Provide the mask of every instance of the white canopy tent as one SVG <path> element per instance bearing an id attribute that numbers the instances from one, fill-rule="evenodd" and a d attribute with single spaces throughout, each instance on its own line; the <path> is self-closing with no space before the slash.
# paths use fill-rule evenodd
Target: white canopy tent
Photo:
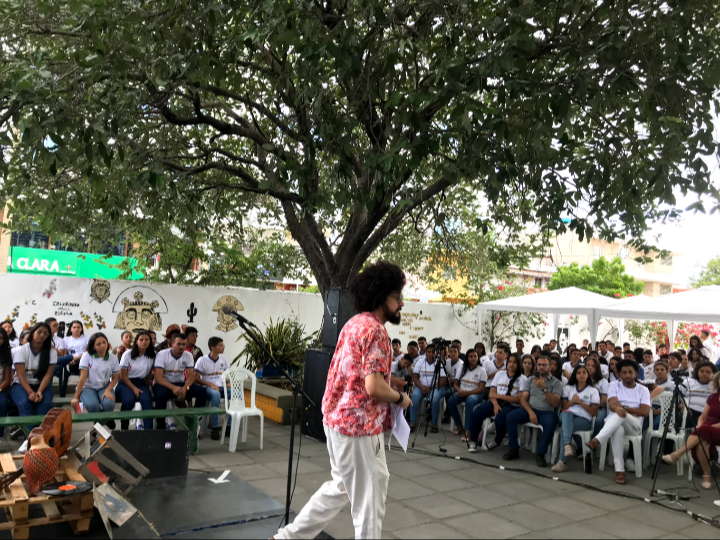
<path id="1" fill-rule="evenodd" d="M 667 322 L 670 344 L 674 344 L 678 322 L 716 323 L 720 321 L 720 286 L 707 286 L 689 291 L 657 297 L 649 297 L 641 296 L 609 303 L 598 308 L 598 316 L 613 317 L 624 319 L 662 320 Z"/>
<path id="2" fill-rule="evenodd" d="M 478 305 L 478 335 L 482 335 L 482 317 L 484 311 L 504 311 L 549 314 L 553 315 L 552 332 L 553 337 L 557 334 L 558 316 L 563 314 L 578 315 L 586 315 L 588 321 L 592 342 L 596 342 L 600 316 L 598 309 L 602 306 L 609 306 L 619 303 L 617 300 L 581 289 L 573 287 L 567 288 L 482 303 Z"/>

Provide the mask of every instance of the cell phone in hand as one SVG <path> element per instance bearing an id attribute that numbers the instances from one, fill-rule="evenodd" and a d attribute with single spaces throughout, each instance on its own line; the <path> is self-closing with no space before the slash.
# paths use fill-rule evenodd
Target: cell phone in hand
<path id="1" fill-rule="evenodd" d="M 535 378 L 541 378 L 541 375 L 539 371 L 536 371 L 534 375 Z"/>

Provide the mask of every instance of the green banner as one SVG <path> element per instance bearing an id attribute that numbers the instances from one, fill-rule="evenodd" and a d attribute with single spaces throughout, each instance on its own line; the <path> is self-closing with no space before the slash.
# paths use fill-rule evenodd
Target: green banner
<path id="1" fill-rule="evenodd" d="M 16 273 L 51 275 L 59 275 L 69 277 L 114 279 L 120 274 L 120 270 L 112 267 L 126 261 L 126 257 L 113 256 L 109 257 L 95 254 L 37 249 L 20 247 L 11 247 L 9 271 Z M 142 275 L 134 271 L 131 279 L 142 279 Z M 134 259 L 130 259 L 132 267 L 137 263 Z"/>

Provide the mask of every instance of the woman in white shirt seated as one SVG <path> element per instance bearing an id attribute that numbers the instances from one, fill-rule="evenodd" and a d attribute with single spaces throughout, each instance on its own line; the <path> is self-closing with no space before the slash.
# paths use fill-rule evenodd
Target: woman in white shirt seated
<path id="1" fill-rule="evenodd" d="M 495 416 L 496 435 L 494 441 L 483 441 L 483 450 L 491 450 L 499 446 L 507 431 L 505 419 L 507 415 L 520 405 L 520 397 L 518 393 L 526 379 L 520 371 L 517 353 L 511 353 L 506 361 L 506 369 L 498 372 L 492 380 L 489 395 L 489 399 L 474 409 L 472 416 L 469 450 L 472 454 L 477 451 L 477 442 L 485 419 Z"/>
<path id="2" fill-rule="evenodd" d="M 8 413 L 8 408 L 10 401 L 10 393 L 6 391 L 12 382 L 12 367 L 13 359 L 8 335 L 5 329 L 0 326 L 0 418 L 5 418 Z M 0 442 L 2 442 L 2 437 L 4 433 L 4 427 L 0 425 Z"/>
<path id="3" fill-rule="evenodd" d="M 591 383 L 598 391 L 600 399 L 599 407 L 595 419 L 595 423 L 593 435 L 597 435 L 604 425 L 605 418 L 607 417 L 607 404 L 609 383 L 603 375 L 602 366 L 597 356 L 590 356 L 586 359 L 585 366 L 587 369 Z"/>
<path id="4" fill-rule="evenodd" d="M 694 427 L 703 411 L 708 398 L 714 393 L 710 386 L 710 383 L 714 374 L 717 370 L 714 364 L 708 361 L 702 361 L 695 364 L 692 376 L 687 381 L 686 388 L 681 386 L 681 391 L 687 402 L 689 409 L 687 423 L 688 427 Z"/>
<path id="5" fill-rule="evenodd" d="M 80 378 L 71 404 L 75 407 L 82 401 L 84 411 L 91 412 L 113 412 L 115 407 L 115 395 L 113 390 L 119 380 L 119 361 L 116 355 L 110 353 L 108 340 L 104 334 L 99 332 L 92 335 L 89 339 L 87 349 L 80 361 Z M 109 421 L 109 428 L 114 429 L 114 421 Z"/>
<path id="6" fill-rule="evenodd" d="M 643 419 L 649 415 L 651 403 L 648 389 L 637 382 L 637 374 L 640 367 L 634 360 L 622 360 L 617 363 L 616 369 L 619 373 L 621 380 L 610 385 L 608 393 L 609 408 L 610 412 L 601 431 L 587 445 L 591 450 L 595 450 L 602 443 L 611 442 L 616 475 L 616 483 L 625 484 L 624 436 L 636 436 L 641 434 Z"/>
<path id="7" fill-rule="evenodd" d="M 12 350 L 14 377 L 11 392 L 11 396 L 19 411 L 19 416 L 31 416 L 33 412 L 33 407 L 37 407 L 37 415 L 44 416 L 51 410 L 54 395 L 51 382 L 55 365 L 57 361 L 57 354 L 53 346 L 51 329 L 47 323 L 42 322 L 35 325 L 31 328 L 28 343 Z M 27 439 L 19 449 L 22 454 L 27 448 Z"/>
<path id="8" fill-rule="evenodd" d="M 478 356 L 478 361 L 480 366 L 483 366 L 483 364 L 488 358 L 485 346 L 482 342 L 477 342 L 474 347 L 475 350 Z"/>
<path id="9" fill-rule="evenodd" d="M 19 339 L 17 335 L 12 322 L 6 319 L 1 325 L 8 335 L 8 341 L 11 349 L 19 346 L 20 344 Z"/>
<path id="10" fill-rule="evenodd" d="M 592 424 L 592 418 L 597 415 L 600 402 L 600 395 L 598 391 L 593 385 L 587 368 L 583 365 L 576 365 L 563 392 L 563 410 L 560 415 L 561 433 L 561 448 L 558 463 L 551 468 L 555 472 L 564 472 L 566 468 L 566 459 L 574 454 L 571 442 L 572 436 L 575 431 L 590 431 Z"/>
<path id="11" fill-rule="evenodd" d="M 658 361 L 653 364 L 654 368 L 652 381 L 646 384 L 650 392 L 653 412 L 653 429 L 658 430 L 660 426 L 661 414 L 661 409 L 660 405 L 653 402 L 653 400 L 665 392 L 671 392 L 675 389 L 675 385 L 669 376 L 669 366 L 662 361 Z M 643 432 L 649 427 L 649 417 L 643 422 Z"/>
<path id="12" fill-rule="evenodd" d="M 152 346 L 150 334 L 144 330 L 137 333 L 132 349 L 124 353 L 120 361 L 120 380 L 115 389 L 115 395 L 122 403 L 121 410 L 126 411 L 132 410 L 138 401 L 141 405 L 142 410 L 149 410 L 153 408 L 152 396 L 150 392 L 150 382 L 156 354 L 155 350 Z M 153 418 L 145 418 L 143 422 L 144 429 L 148 430 L 153 428 Z M 129 426 L 129 420 L 121 420 L 121 429 L 126 430 Z"/>
<path id="13" fill-rule="evenodd" d="M 469 349 L 466 354 L 466 360 L 458 377 L 453 384 L 454 391 L 450 396 L 447 402 L 448 409 L 457 427 L 453 434 L 458 435 L 464 433 L 463 442 L 467 442 L 470 438 L 470 428 L 472 421 L 472 412 L 477 404 L 483 400 L 483 394 L 487 381 L 487 376 L 483 367 L 479 365 L 478 356 L 474 349 Z M 465 419 L 464 428 L 458 407 L 459 403 L 465 403 Z"/>

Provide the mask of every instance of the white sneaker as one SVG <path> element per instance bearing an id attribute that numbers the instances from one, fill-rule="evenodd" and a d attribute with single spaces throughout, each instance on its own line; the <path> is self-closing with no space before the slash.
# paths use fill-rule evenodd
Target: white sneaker
<path id="1" fill-rule="evenodd" d="M 139 430 L 144 430 L 144 424 L 142 420 L 138 420 L 136 424 L 135 430 L 141 431 Z"/>
<path id="2" fill-rule="evenodd" d="M 625 461 L 625 467 L 626 471 L 631 472 L 635 472 L 635 464 L 633 459 L 627 458 Z"/>
<path id="3" fill-rule="evenodd" d="M 476 453 L 477 451 L 477 443 L 475 442 L 471 442 L 469 443 L 468 452 L 471 453 Z"/>
<path id="4" fill-rule="evenodd" d="M 19 446 L 18 452 L 22 454 L 25 454 L 28 448 L 28 441 L 29 440 L 25 439 L 20 447 Z"/>

